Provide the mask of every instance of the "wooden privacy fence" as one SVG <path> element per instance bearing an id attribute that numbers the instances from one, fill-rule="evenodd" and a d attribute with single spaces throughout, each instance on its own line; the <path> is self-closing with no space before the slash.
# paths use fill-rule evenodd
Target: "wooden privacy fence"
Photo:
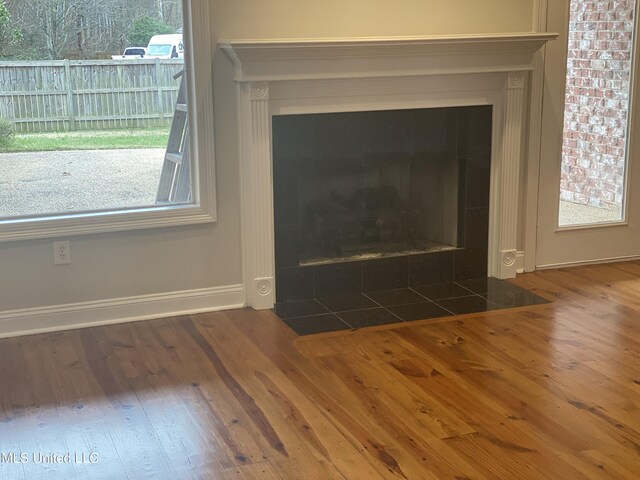
<path id="1" fill-rule="evenodd" d="M 68 61 L 0 62 L 0 117 L 13 122 L 17 132 L 34 132 L 164 126 L 171 124 L 180 81 L 173 76 L 184 68 L 183 60 L 141 60 L 95 61 Z"/>

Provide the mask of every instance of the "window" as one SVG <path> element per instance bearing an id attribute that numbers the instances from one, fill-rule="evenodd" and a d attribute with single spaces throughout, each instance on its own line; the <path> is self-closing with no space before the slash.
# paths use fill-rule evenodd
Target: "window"
<path id="1" fill-rule="evenodd" d="M 571 0 L 568 49 L 560 196 L 559 225 L 563 227 L 623 221 L 624 216 L 630 109 L 635 21 L 637 1 L 596 2 L 588 0 Z"/>
<path id="2" fill-rule="evenodd" d="M 212 115 L 203 105 L 212 105 L 211 56 L 208 2 L 185 1 L 183 10 L 178 2 L 168 0 L 135 2 L 84 0 L 0 0 L 0 9 L 4 8 L 7 15 L 0 15 L 0 240 L 44 237 L 209 222 L 215 220 Z M 44 3 L 57 8 L 40 8 Z"/>

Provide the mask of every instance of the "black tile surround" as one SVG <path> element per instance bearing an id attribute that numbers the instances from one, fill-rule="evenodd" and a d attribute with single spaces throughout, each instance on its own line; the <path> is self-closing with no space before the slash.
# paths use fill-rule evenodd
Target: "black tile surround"
<path id="1" fill-rule="evenodd" d="M 276 299 L 278 303 L 455 281 L 486 276 L 487 268 L 492 107 L 471 107 L 416 110 L 411 112 L 411 123 L 401 117 L 402 111 L 385 112 L 391 115 L 387 130 L 377 131 L 376 135 L 366 133 L 377 126 L 366 125 L 370 118 L 362 115 L 359 122 L 350 121 L 344 114 L 274 116 L 274 190 L 276 269 Z M 459 249 L 442 252 L 409 255 L 371 260 L 318 265 L 300 266 L 301 230 L 298 201 L 300 176 L 358 165 L 400 157 L 410 162 L 440 161 L 444 156 L 457 159 L 464 174 L 460 177 Z M 412 131 L 407 134 L 399 126 Z"/>
<path id="2" fill-rule="evenodd" d="M 450 282 L 480 277 L 486 275 L 487 265 L 487 246 L 480 251 L 465 249 L 453 251 L 385 258 L 366 261 L 349 262 L 315 266 L 294 267 L 278 269 L 276 277 L 277 303 L 404 288 Z"/>
<path id="3" fill-rule="evenodd" d="M 308 300 L 280 303 L 276 305 L 276 314 L 291 328 L 300 335 L 307 335 L 437 318 L 548 303 L 548 301 L 507 281 L 483 277 L 483 278 L 413 287 L 354 294 Z"/>
<path id="4" fill-rule="evenodd" d="M 378 325 L 392 322 L 446 315 L 492 306 L 478 294 L 463 287 L 461 281 L 487 277 L 492 106 L 413 110 L 384 112 L 390 117 L 381 122 L 379 116 L 369 117 L 366 113 L 275 116 L 273 120 L 273 143 L 277 313 L 302 334 L 325 330 L 308 320 L 315 315 L 334 327 L 356 328 L 372 322 Z M 420 166 L 444 160 L 458 162 L 459 172 L 457 229 L 458 239 L 455 249 L 441 252 L 422 253 L 373 259 L 300 266 L 304 241 L 300 197 L 301 179 L 329 171 L 333 172 L 392 161 L 399 161 Z M 475 297 L 457 302 L 444 299 Z M 448 303 L 449 309 L 435 303 L 439 301 Z"/>

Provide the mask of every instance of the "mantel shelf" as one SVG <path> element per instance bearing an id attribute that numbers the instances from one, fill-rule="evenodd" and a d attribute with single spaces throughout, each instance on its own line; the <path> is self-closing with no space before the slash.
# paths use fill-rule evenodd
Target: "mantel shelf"
<path id="1" fill-rule="evenodd" d="M 320 78 L 337 78 L 487 72 L 531 70 L 534 54 L 548 42 L 558 37 L 556 33 L 524 33 L 442 36 L 303 39 L 238 40 L 220 41 L 220 46 L 235 65 L 235 80 L 240 81 L 260 81 Z"/>

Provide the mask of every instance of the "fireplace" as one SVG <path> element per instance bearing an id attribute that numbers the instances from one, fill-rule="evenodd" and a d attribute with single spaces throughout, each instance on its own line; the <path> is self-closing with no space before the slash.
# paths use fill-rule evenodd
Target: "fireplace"
<path id="1" fill-rule="evenodd" d="M 333 294 L 409 287 L 426 284 L 487 276 L 492 110 L 490 106 L 456 107 L 275 116 L 272 121 L 276 282 L 277 302 L 329 296 Z M 343 279 L 340 288 L 330 281 L 323 285 L 322 278 Z"/>
<path id="2" fill-rule="evenodd" d="M 516 276 L 524 232 L 521 217 L 524 195 L 521 174 L 527 149 L 523 127 L 530 97 L 528 81 L 538 50 L 557 34 L 521 33 L 497 35 L 371 39 L 221 41 L 222 48 L 233 63 L 238 99 L 244 281 L 248 305 L 258 309 L 271 308 L 287 282 L 293 285 L 285 299 L 309 294 L 303 291 L 310 277 L 314 288 L 373 288 L 372 282 L 398 281 L 436 283 L 440 274 L 450 278 L 487 275 L 503 279 Z M 435 134 L 413 137 L 406 134 L 421 122 L 435 122 Z M 418 142 L 428 138 L 430 143 L 424 156 L 401 147 L 403 142 Z M 349 132 L 338 126 L 360 115 L 366 128 L 354 125 Z M 472 130 L 465 140 L 458 135 L 467 128 Z M 350 143 L 353 137 L 365 138 L 366 142 Z M 333 136 L 331 141 L 319 142 L 325 134 Z M 296 133 L 306 123 L 312 127 Z"/>

